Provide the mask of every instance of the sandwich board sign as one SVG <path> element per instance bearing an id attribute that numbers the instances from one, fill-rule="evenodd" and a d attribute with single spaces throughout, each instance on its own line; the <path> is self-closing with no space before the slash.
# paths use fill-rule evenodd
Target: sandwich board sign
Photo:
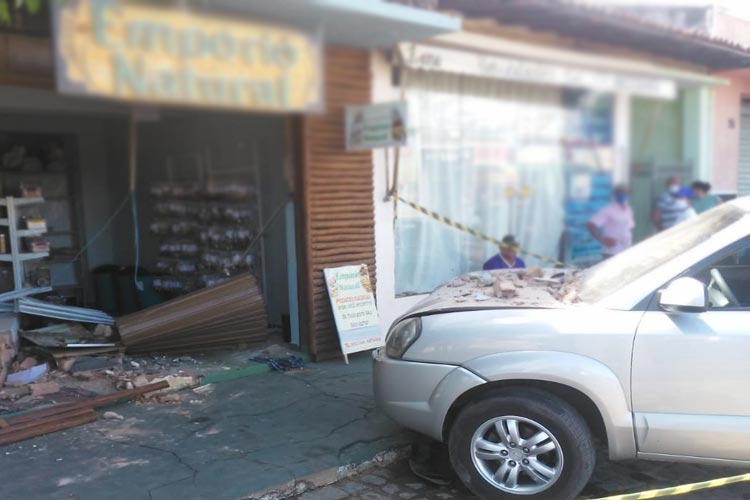
<path id="1" fill-rule="evenodd" d="M 344 359 L 348 365 L 348 354 L 383 346 L 384 341 L 381 331 L 367 264 L 361 264 L 334 268 L 324 269 L 324 275 L 333 311 L 334 318 Z"/>

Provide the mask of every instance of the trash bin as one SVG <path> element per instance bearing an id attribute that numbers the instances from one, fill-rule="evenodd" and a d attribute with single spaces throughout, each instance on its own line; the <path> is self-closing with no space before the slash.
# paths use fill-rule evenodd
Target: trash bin
<path id="1" fill-rule="evenodd" d="M 143 289 L 141 290 L 136 289 L 137 296 L 140 309 L 144 309 L 160 303 L 162 302 L 162 298 L 154 288 L 153 283 L 154 277 L 149 274 L 139 275 L 139 281 L 143 284 Z"/>
<path id="2" fill-rule="evenodd" d="M 95 293 L 95 301 L 97 309 L 104 311 L 111 315 L 115 316 L 119 315 L 117 285 L 117 277 L 120 266 L 112 265 L 103 265 L 96 268 L 92 271 Z"/>
<path id="3" fill-rule="evenodd" d="M 140 309 L 137 289 L 134 280 L 134 266 L 119 267 L 119 272 L 117 273 L 118 307 L 120 315 L 123 315 L 138 311 Z M 139 276 L 146 274 L 145 269 L 139 268 Z"/>

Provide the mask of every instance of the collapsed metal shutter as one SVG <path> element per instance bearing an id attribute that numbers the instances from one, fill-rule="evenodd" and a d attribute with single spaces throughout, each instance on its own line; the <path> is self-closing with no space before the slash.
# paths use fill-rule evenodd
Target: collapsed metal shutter
<path id="1" fill-rule="evenodd" d="M 308 305 L 308 347 L 316 360 L 340 356 L 340 348 L 323 274 L 324 268 L 365 263 L 369 266 L 371 281 L 375 284 L 375 249 L 372 156 L 370 151 L 345 152 L 344 110 L 346 105 L 365 104 L 370 102 L 371 80 L 369 52 L 360 50 L 337 48 L 327 48 L 325 56 L 325 84 L 326 114 L 305 116 L 302 126 L 302 170 L 306 273 L 303 285 Z"/>
<path id="2" fill-rule="evenodd" d="M 738 177 L 738 183 L 737 187 L 739 195 L 745 195 L 750 194 L 750 98 L 743 98 L 741 104 L 741 108 L 739 130 L 739 143 L 740 149 L 739 154 Z"/>

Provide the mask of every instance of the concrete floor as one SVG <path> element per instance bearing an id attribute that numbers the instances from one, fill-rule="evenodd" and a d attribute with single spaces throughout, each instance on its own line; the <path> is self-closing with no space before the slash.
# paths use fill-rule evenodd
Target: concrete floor
<path id="1" fill-rule="evenodd" d="M 182 403 L 169 405 L 126 403 L 107 408 L 125 417 L 123 421 L 101 419 L 95 423 L 0 448 L 1 497 L 6 500 L 51 499 L 82 500 L 191 499 L 232 500 L 330 468 L 365 461 L 381 451 L 406 445 L 412 437 L 374 409 L 371 385 L 371 365 L 368 353 L 354 356 L 349 367 L 338 361 L 311 365 L 303 371 L 289 374 L 271 373 L 216 384 L 213 393 Z"/>

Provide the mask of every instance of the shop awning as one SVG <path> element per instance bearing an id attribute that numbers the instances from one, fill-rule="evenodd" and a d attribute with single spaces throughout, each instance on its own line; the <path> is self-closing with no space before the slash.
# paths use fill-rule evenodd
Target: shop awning
<path id="1" fill-rule="evenodd" d="M 326 43 L 361 48 L 379 48 L 392 47 L 399 42 L 423 40 L 438 35 L 453 32 L 461 29 L 461 20 L 457 17 L 422 9 L 379 0 L 195 0 L 194 4 L 216 11 L 222 11 L 233 14 L 250 16 L 311 31 L 322 30 Z"/>
<path id="2" fill-rule="evenodd" d="M 460 74 L 477 77 L 542 85 L 563 86 L 605 92 L 623 91 L 635 95 L 654 98 L 673 99 L 677 94 L 677 85 L 672 79 L 655 77 L 646 77 L 598 68 L 594 69 L 569 65 L 547 61 L 543 62 L 483 52 L 470 51 L 425 44 L 401 44 L 399 52 L 401 60 L 406 67 L 417 70 L 437 71 Z"/>

